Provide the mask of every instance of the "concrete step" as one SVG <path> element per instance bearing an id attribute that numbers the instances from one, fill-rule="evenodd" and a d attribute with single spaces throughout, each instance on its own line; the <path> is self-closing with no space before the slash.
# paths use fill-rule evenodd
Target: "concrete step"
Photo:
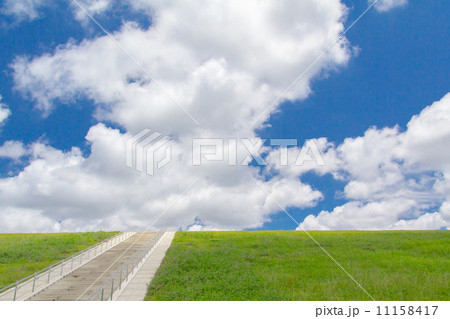
<path id="1" fill-rule="evenodd" d="M 170 246 L 175 235 L 175 232 L 167 232 L 166 234 L 160 243 L 154 250 L 150 256 L 133 277 L 120 294 L 116 300 L 121 301 L 143 301 L 147 292 L 149 283 L 150 283 L 159 267 L 167 251 Z"/>
<path id="2" fill-rule="evenodd" d="M 137 251 L 147 242 L 158 233 L 153 232 L 148 232 L 144 233 L 137 233 L 116 246 L 112 248 L 48 287 L 27 300 L 36 301 L 66 301 L 85 300 L 95 291 L 100 287 Z"/>

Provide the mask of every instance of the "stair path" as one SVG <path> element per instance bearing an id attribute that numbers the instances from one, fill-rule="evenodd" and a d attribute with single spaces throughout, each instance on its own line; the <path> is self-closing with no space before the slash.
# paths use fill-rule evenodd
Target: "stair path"
<path id="1" fill-rule="evenodd" d="M 165 236 L 146 261 L 141 267 L 123 290 L 116 300 L 121 301 L 140 301 L 144 300 L 149 284 L 153 278 L 163 259 L 165 255 L 167 250 L 170 246 L 173 239 L 175 235 L 175 232 L 166 232 Z"/>
<path id="2" fill-rule="evenodd" d="M 89 296 L 101 286 L 144 244 L 154 236 L 156 236 L 156 232 L 147 232 L 145 233 L 137 233 L 114 247 L 105 252 L 71 273 L 28 299 L 32 301 L 64 301 L 87 300 Z"/>

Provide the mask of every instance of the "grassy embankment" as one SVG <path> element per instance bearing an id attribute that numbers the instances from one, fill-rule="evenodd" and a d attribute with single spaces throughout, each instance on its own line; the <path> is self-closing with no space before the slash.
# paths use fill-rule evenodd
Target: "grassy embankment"
<path id="1" fill-rule="evenodd" d="M 303 232 L 286 231 L 266 232 L 178 232 L 149 288 L 146 300 L 370 300 L 367 295 Z M 311 232 L 312 236 L 377 300 L 450 300 L 450 231 L 405 231 L 373 232 L 338 231 L 334 232 Z"/>
<path id="2" fill-rule="evenodd" d="M 0 288 L 8 285 L 65 258 L 75 253 L 85 249 L 107 238 L 117 234 L 117 232 L 92 232 L 88 233 L 75 233 L 21 234 L 0 234 Z"/>

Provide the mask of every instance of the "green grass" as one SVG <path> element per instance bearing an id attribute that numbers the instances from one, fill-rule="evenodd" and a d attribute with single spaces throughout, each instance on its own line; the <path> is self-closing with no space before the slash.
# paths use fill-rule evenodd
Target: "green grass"
<path id="1" fill-rule="evenodd" d="M 117 232 L 91 232 L 87 233 L 76 233 L 22 234 L 0 234 L 0 288 L 4 287 L 32 274 L 75 253 L 85 249 L 107 238 L 117 234 Z"/>
<path id="2" fill-rule="evenodd" d="M 370 300 L 367 295 L 303 232 L 284 231 L 256 232 L 178 232 L 162 263 L 149 287 L 146 300 Z M 314 238 L 377 300 L 450 300 L 450 231 L 385 231 L 381 232 L 347 231 L 311 232 Z"/>

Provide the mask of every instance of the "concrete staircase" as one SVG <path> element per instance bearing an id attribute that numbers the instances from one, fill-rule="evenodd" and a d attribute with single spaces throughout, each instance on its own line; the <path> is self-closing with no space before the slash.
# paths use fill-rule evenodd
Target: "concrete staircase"
<path id="1" fill-rule="evenodd" d="M 144 233 L 137 233 L 84 265 L 27 300 L 36 301 L 66 301 L 87 300 L 89 296 L 106 282 L 128 259 L 157 233 L 150 232 Z"/>

